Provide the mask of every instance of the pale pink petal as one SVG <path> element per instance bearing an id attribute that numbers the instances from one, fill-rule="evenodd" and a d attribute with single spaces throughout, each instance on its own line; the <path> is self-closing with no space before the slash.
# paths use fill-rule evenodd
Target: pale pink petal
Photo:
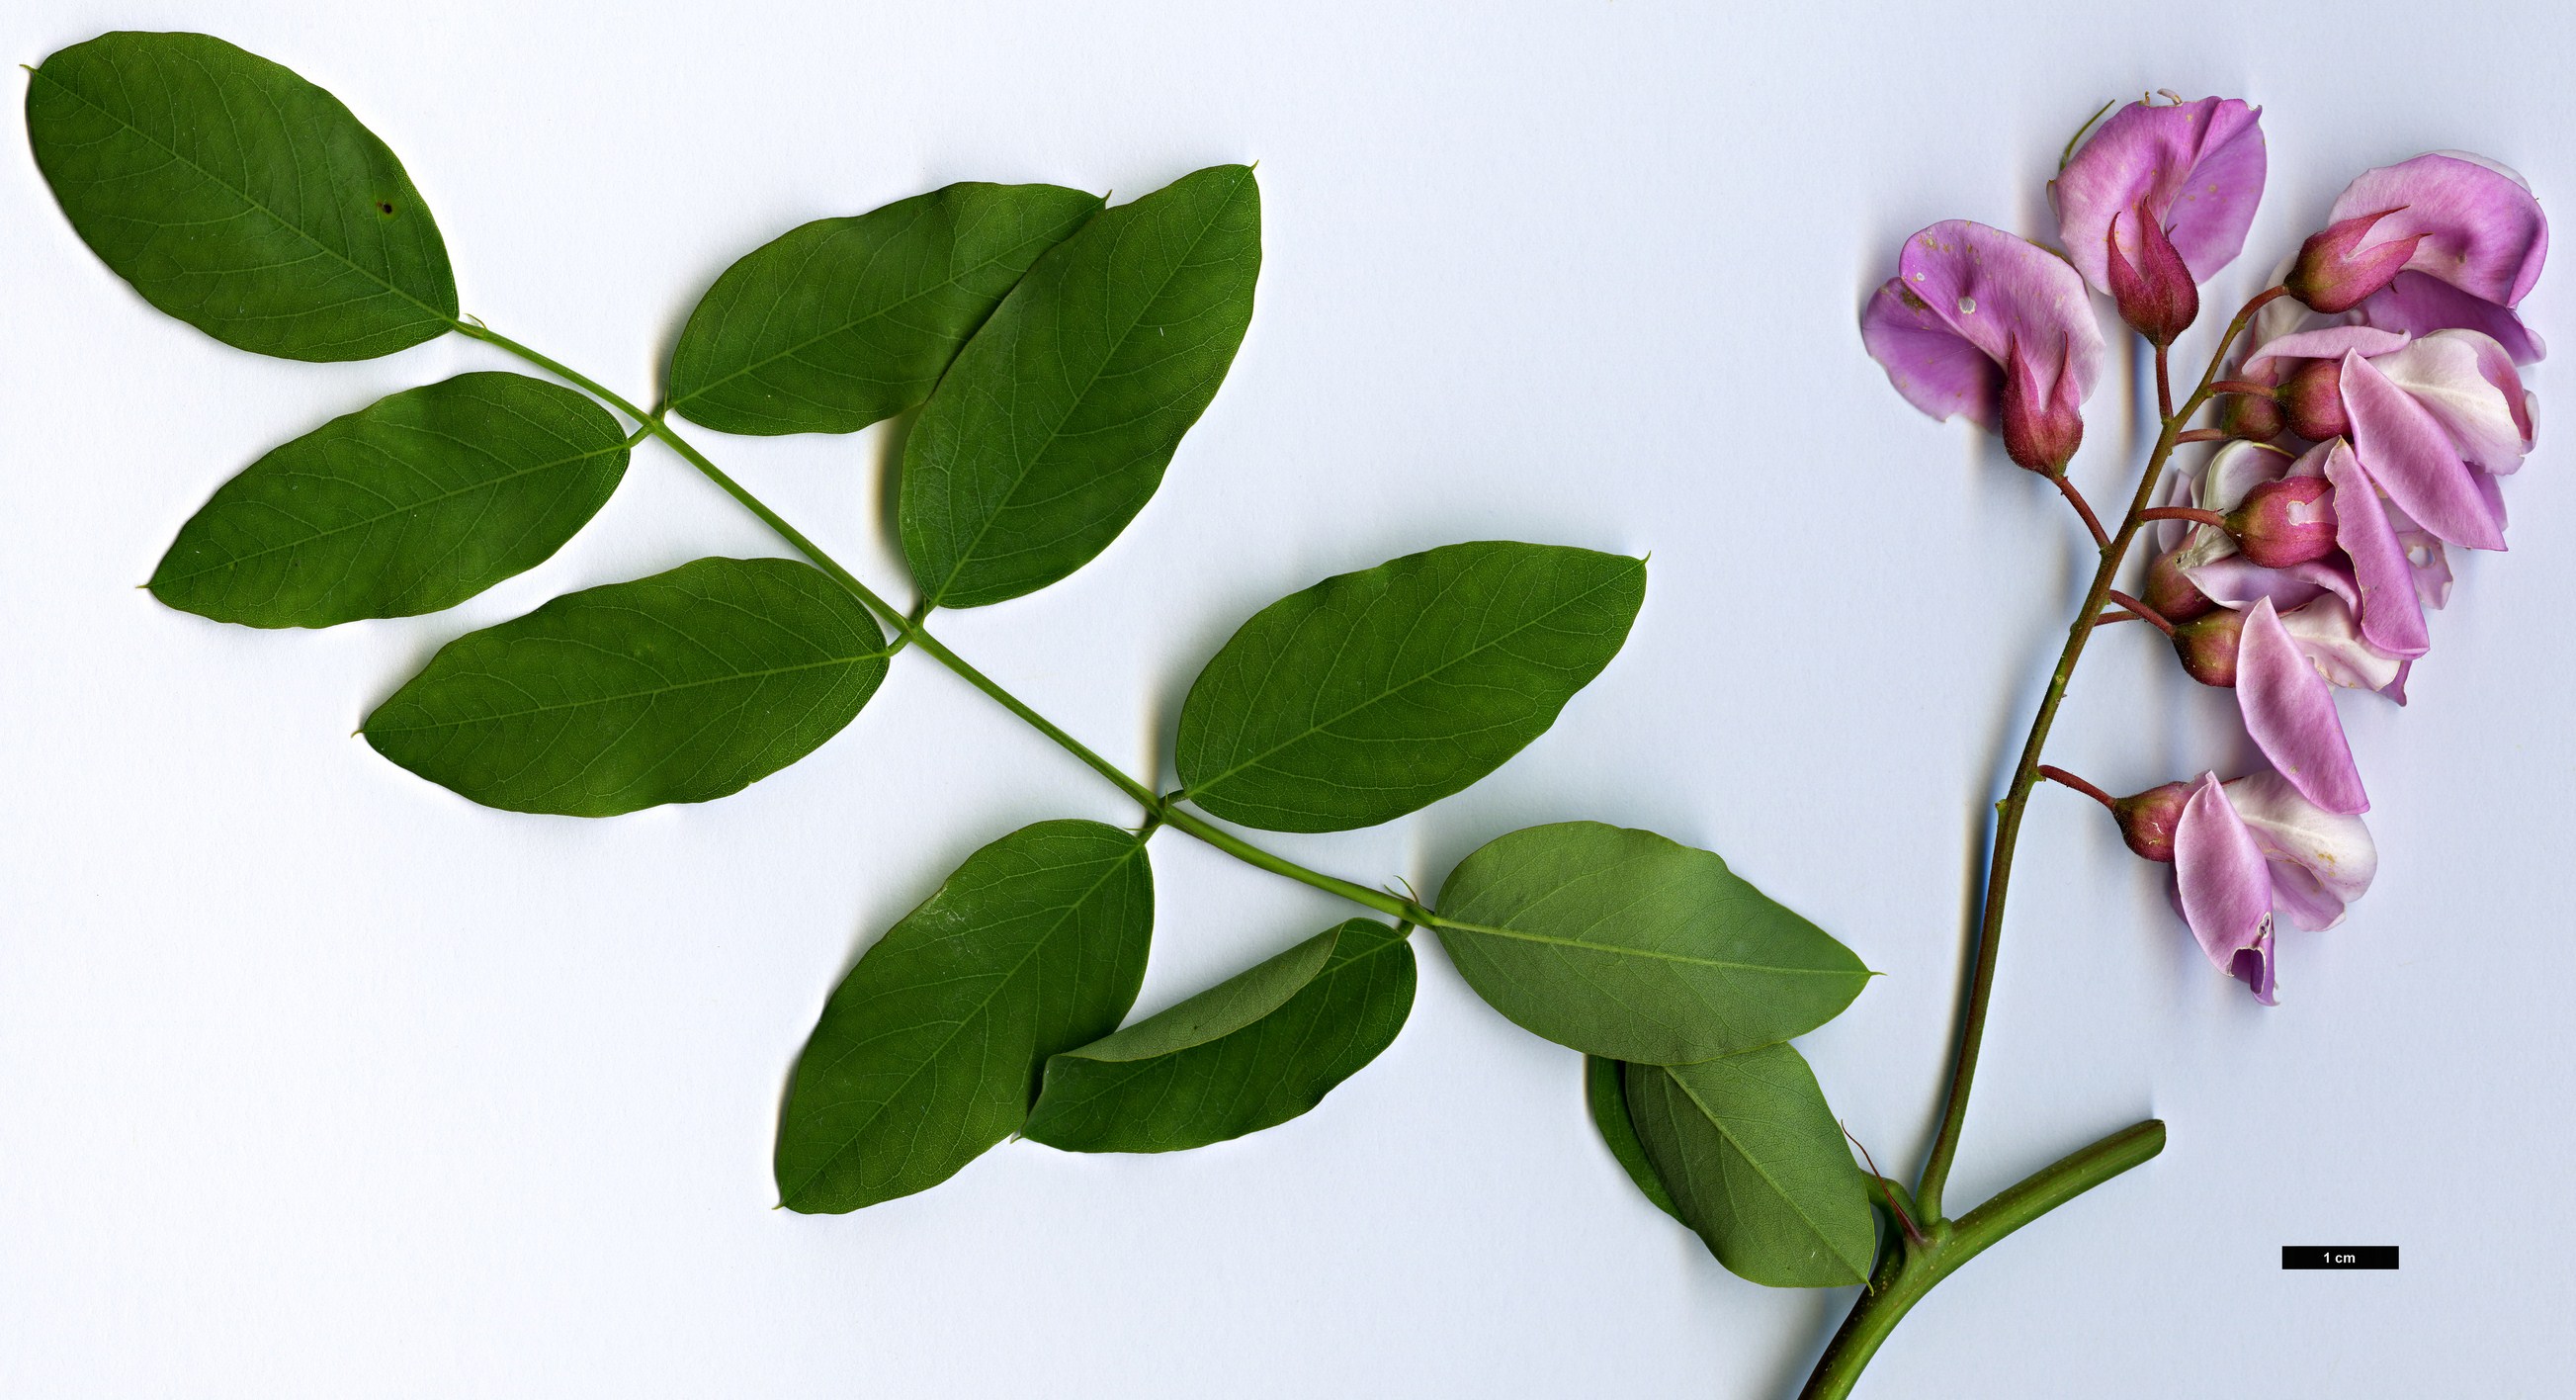
<path id="1" fill-rule="evenodd" d="M 2414 567 L 2400 542 L 2377 489 L 2347 445 L 2336 442 L 2322 469 L 2334 488 L 2337 542 L 2349 558 L 2357 587 L 2362 635 L 2371 645 L 2397 658 L 2423 656 L 2429 650 L 2429 633 L 2417 593 Z"/>
<path id="2" fill-rule="evenodd" d="M 2272 874 L 2274 904 L 2302 929 L 2319 932 L 2340 922 L 2345 905 L 2365 893 L 2375 878 L 2377 859 L 2374 841 L 2361 818 L 2328 812 L 2310 802 L 2276 773 L 2252 774 L 2223 785 L 2223 791 L 2265 858 L 2273 863 Z"/>
<path id="3" fill-rule="evenodd" d="M 2267 598 L 2282 612 L 2304 605 L 2326 593 L 2352 604 L 2360 597 L 2352 578 L 2339 566 L 2320 559 L 2281 569 L 2264 568 L 2232 553 L 2203 564 L 2188 565 L 2181 572 L 2204 596 L 2227 607 L 2248 608 Z"/>
<path id="4" fill-rule="evenodd" d="M 2363 325 L 2336 325 L 2295 332 L 2264 342 L 2246 361 L 2248 368 L 2272 359 L 2338 359 L 2350 352 L 2368 357 L 2386 355 L 2404 348 L 2410 340 L 2406 334 Z"/>
<path id="5" fill-rule="evenodd" d="M 2348 354 L 2343 361 L 2340 388 L 2353 425 L 2353 447 L 2374 481 L 2415 520 L 2446 541 L 2497 551 L 2505 547 L 2501 530 L 2490 514 L 2448 432 L 2426 407 L 2383 375 L 2374 361 Z"/>
<path id="6" fill-rule="evenodd" d="M 2395 683 L 2404 659 L 2373 647 L 2366 639 L 2352 609 L 2339 597 L 2328 592 L 2297 608 L 2280 613 L 2280 622 L 2323 677 L 2333 686 L 2378 692 Z"/>
<path id="7" fill-rule="evenodd" d="M 2174 834 L 2176 889 L 2184 918 L 2209 960 L 2222 971 L 2231 971 L 2237 952 L 2252 947 L 2270 931 L 2273 895 L 2268 865 L 2254 838 L 2224 794 L 2214 774 L 2205 774 L 2184 808 Z"/>
<path id="8" fill-rule="evenodd" d="M 2370 359 L 2371 366 L 2424 407 L 2450 437 L 2462 460 L 2477 468 L 2509 472 L 2519 465 L 2530 438 L 2520 378 L 2496 341 L 2474 331 L 2442 331 L 2410 343 L 2397 352 Z"/>
<path id="9" fill-rule="evenodd" d="M 2111 116 L 2078 150 L 2054 183 L 2063 246 L 2089 283 L 2108 293 L 2108 252 L 2114 219 L 2143 205 L 2162 226 L 2195 280 L 2204 282 L 2238 255 L 2261 195 L 2267 164 L 2257 109 L 2235 99 L 2207 98 L 2177 106 L 2133 103 Z M 2133 265 L 2140 263 L 2133 230 L 2123 229 L 2120 246 Z"/>
<path id="10" fill-rule="evenodd" d="M 2295 459 L 2286 451 L 2268 444 L 2242 440 L 2229 441 L 2213 454 L 2203 469 L 2197 497 L 2201 507 L 2223 513 L 2235 510 L 2254 486 L 2283 477 L 2295 466 Z"/>
<path id="11" fill-rule="evenodd" d="M 2521 178 L 2488 160 L 2429 153 L 2406 162 L 2365 172 L 2341 193 L 2330 212 L 2328 223 L 2382 210 L 2395 210 L 2372 229 L 2368 246 L 2421 235 L 2421 241 L 2406 266 L 2487 301 L 2510 307 L 2517 305 L 2538 278 L 2547 252 L 2547 223 L 2539 205 Z"/>
<path id="12" fill-rule="evenodd" d="M 2460 290 L 2420 272 L 2404 271 L 2386 288 L 2368 298 L 2356 309 L 2366 324 L 2411 335 L 2423 335 L 2446 329 L 2463 329 L 2480 332 L 2498 341 L 2516 365 L 2536 363 L 2545 357 L 2545 343 L 2513 311 Z"/>
<path id="13" fill-rule="evenodd" d="M 2285 627 L 2268 597 L 2247 610 L 2239 647 L 2235 689 L 2249 734 L 2274 767 L 2308 798 L 2330 811 L 2359 814 L 2370 806 L 2342 728 L 2327 681 Z"/>

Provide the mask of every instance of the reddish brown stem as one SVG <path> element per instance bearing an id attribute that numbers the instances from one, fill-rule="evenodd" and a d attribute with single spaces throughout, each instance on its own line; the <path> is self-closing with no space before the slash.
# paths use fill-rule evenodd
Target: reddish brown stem
<path id="1" fill-rule="evenodd" d="M 2150 623 L 2169 636 L 2174 632 L 2173 624 L 2143 602 L 2116 590 L 2106 590 L 2105 596 L 2112 602 L 2137 617 Z"/>
<path id="2" fill-rule="evenodd" d="M 2188 430 L 2176 436 L 2176 445 L 2221 441 L 2226 439 L 2231 435 L 2222 429 L 2207 428 Z"/>
<path id="3" fill-rule="evenodd" d="M 2108 548 L 2110 538 L 2090 505 L 2062 471 L 2049 477 L 2078 514 L 2096 542 L 2098 548 Z"/>
<path id="4" fill-rule="evenodd" d="M 2149 521 L 2165 520 L 2186 521 L 2227 529 L 2227 517 L 2219 512 L 2203 509 L 2184 507 L 2154 507 L 2141 512 L 2140 518 Z"/>
<path id="5" fill-rule="evenodd" d="M 2038 767 L 2037 772 L 2041 776 L 2089 796 L 2116 813 L 2116 800 L 2101 788 L 2063 769 L 2043 764 Z"/>
<path id="6" fill-rule="evenodd" d="M 2141 620 L 2137 614 L 2125 611 L 2113 611 L 2099 614 L 2094 619 L 2093 626 L 2097 628 L 2107 625 L 2136 620 Z"/>
<path id="7" fill-rule="evenodd" d="M 2226 379 L 2214 382 L 2210 387 L 2212 394 L 2230 394 L 2269 398 L 2277 397 L 2277 387 L 2241 380 Z"/>

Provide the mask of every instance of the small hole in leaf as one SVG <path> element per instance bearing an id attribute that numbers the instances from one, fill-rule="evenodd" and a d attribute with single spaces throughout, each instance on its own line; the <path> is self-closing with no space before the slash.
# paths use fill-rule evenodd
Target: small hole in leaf
<path id="1" fill-rule="evenodd" d="M 388 202 L 379 201 L 376 206 L 380 213 L 389 216 L 394 212 L 394 206 Z"/>

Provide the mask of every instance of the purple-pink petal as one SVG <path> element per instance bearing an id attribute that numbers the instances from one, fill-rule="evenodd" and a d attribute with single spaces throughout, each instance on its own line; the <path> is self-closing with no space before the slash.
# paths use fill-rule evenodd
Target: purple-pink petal
<path id="1" fill-rule="evenodd" d="M 2359 596 L 2358 611 L 2363 638 L 2376 648 L 2400 659 L 2422 656 L 2429 650 L 2429 633 L 2417 593 L 2414 568 L 2401 545 L 2374 484 L 2349 448 L 2338 442 L 2324 462 L 2324 474 L 2334 488 L 2337 543 L 2350 558 Z"/>
<path id="2" fill-rule="evenodd" d="M 2377 851 L 2366 825 L 2358 817 L 2325 812 L 2308 801 L 2276 773 L 2257 773 L 2223 784 L 2222 790 L 2271 867 L 2274 907 L 2302 929 L 2319 932 L 2339 924 L 2346 905 L 2366 892 L 2376 875 Z"/>
<path id="3" fill-rule="evenodd" d="M 2175 877 L 2179 903 L 2186 922 L 2211 963 L 2222 971 L 2232 971 L 2237 952 L 2250 948 L 2270 932 L 2273 895 L 2268 864 L 2254 838 L 2222 790 L 2214 774 L 2205 774 L 2185 805 L 2174 834 Z"/>
<path id="4" fill-rule="evenodd" d="M 2357 353 L 2346 355 L 2339 385 L 2353 428 L 2353 447 L 2374 481 L 2414 520 L 2442 539 L 2475 548 L 2503 550 L 2504 538 L 2447 431 L 2428 409 Z"/>
<path id="5" fill-rule="evenodd" d="M 2353 815 L 2368 810 L 2369 803 L 2334 705 L 2330 685 L 2282 623 L 2268 597 L 2246 612 L 2239 646 L 2235 687 L 2247 730 L 2271 764 L 2307 798 L 2328 811 Z"/>
<path id="6" fill-rule="evenodd" d="M 2328 219 L 2334 222 L 2382 210 L 2394 211 L 2372 228 L 2367 246 L 2422 236 L 2407 266 L 2479 298 L 2509 308 L 2519 303 L 2539 276 L 2547 251 L 2547 222 L 2535 198 L 2518 177 L 2481 159 L 2436 153 L 2363 173 L 2337 198 Z"/>
<path id="7" fill-rule="evenodd" d="M 2264 343 L 2245 361 L 2248 367 L 2273 358 L 2338 359 L 2349 352 L 2369 357 L 2391 353 L 2404 348 L 2410 341 L 2405 334 L 2364 325 L 2333 325 L 2289 333 Z"/>
<path id="8" fill-rule="evenodd" d="M 1991 432 L 1998 428 L 2002 370 L 1984 352 L 1960 336 L 1919 297 L 1906 290 L 1900 279 L 1891 279 L 1873 295 L 1862 316 L 1864 348 L 1885 368 L 1892 384 L 1905 400 L 1936 421 L 1960 414 Z"/>
<path id="9" fill-rule="evenodd" d="M 2357 309 L 2367 325 L 2418 336 L 2446 329 L 2473 330 L 2497 340 L 2515 364 L 2528 365 L 2545 357 L 2545 344 L 2514 311 L 2470 294 L 2420 272 L 2401 271 L 2391 285 L 2368 298 Z"/>
<path id="10" fill-rule="evenodd" d="M 2231 976 L 2246 983 L 2259 1003 L 2266 1006 L 2277 1005 L 2274 935 L 2268 927 L 2249 947 L 2240 950 L 2235 954 L 2229 970 Z"/>
<path id="11" fill-rule="evenodd" d="M 2104 344 L 2081 278 L 2064 261 L 2026 240 L 1975 222 L 1953 220 L 1934 225 L 1909 238 L 1900 257 L 1898 275 L 1873 294 L 1861 317 L 1864 344 L 1904 398 L 1935 419 L 1961 412 L 1989 430 L 1999 427 L 2004 365 L 2017 351 L 2033 369 L 2038 403 L 2061 402 L 2060 375 L 2072 379 L 2074 401 L 2088 397 L 2100 373 Z"/>
<path id="12" fill-rule="evenodd" d="M 2083 144 L 2054 182 L 2062 244 L 2088 283 L 2109 292 L 2108 256 L 2115 218 L 2143 206 L 2159 222 L 2195 280 L 2204 282 L 2238 256 L 2261 194 L 2266 172 L 2266 153 L 2259 124 L 2260 110 L 2238 100 L 2213 97 L 2175 106 L 2132 103 L 2113 115 Z M 2141 265 L 2136 229 L 2122 228 L 2119 246 L 2132 265 Z"/>

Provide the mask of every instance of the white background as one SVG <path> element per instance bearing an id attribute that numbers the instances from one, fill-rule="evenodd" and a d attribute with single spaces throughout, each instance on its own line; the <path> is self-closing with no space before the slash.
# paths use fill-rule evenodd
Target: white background
<path id="1" fill-rule="evenodd" d="M 442 642 L 572 589 L 776 544 L 668 454 L 648 446 L 597 523 L 550 563 L 445 616 L 268 634 L 168 612 L 134 587 L 208 491 L 267 447 L 388 391 L 501 361 L 454 338 L 378 361 L 320 368 L 238 354 L 147 308 L 77 243 L 26 157 L 13 103 L 0 200 L 0 1390 L 12 1396 L 1787 1396 L 1852 1296 L 1746 1285 L 1634 1194 L 1586 1126 L 1576 1055 L 1525 1036 L 1477 1003 L 1427 943 L 1420 1002 L 1402 1039 L 1310 1116 L 1250 1139 L 1168 1158 L 1077 1157 L 1015 1142 L 928 1194 L 841 1218 L 774 1212 L 767 1157 L 782 1080 L 826 993 L 856 953 L 978 843 L 1041 817 L 1132 818 L 1109 788 L 916 656 L 822 752 L 728 801 L 593 823 L 482 811 L 379 760 L 348 731 Z M 2554 212 L 2576 211 L 2574 37 L 2561 6 L 2301 4 L 1718 7 L 1626 0 L 1392 13 L 1386 5 L 732 4 L 34 2 L 0 16 L 0 59 L 29 62 L 108 27 L 212 29 L 331 88 L 400 153 L 445 230 L 469 312 L 640 396 L 693 298 L 729 260 L 790 226 L 963 178 L 1056 181 L 1131 197 L 1208 162 L 1258 159 L 1267 213 L 1259 312 L 1229 381 L 1142 518 L 1094 566 L 1034 598 L 945 619 L 945 637 L 1117 760 L 1152 763 L 1194 669 L 1253 607 L 1324 575 L 1450 540 L 1506 535 L 1654 554 L 1649 603 L 1623 655 L 1540 742 L 1474 791 L 1381 830 L 1277 843 L 1316 865 L 1431 888 L 1481 840 L 1542 819 L 1604 818 L 1709 846 L 1888 974 L 1804 1046 L 1841 1115 L 1892 1171 L 1919 1165 L 1951 1039 L 1969 864 L 2090 555 L 2060 502 L 1965 427 L 1922 420 L 1861 353 L 1855 315 L 1910 230 L 1952 216 L 2046 234 L 2040 185 L 2070 129 L 2105 98 L 2159 86 L 2262 103 L 2274 170 L 2249 254 L 2211 293 L 2232 306 L 2362 167 L 2456 146 L 2519 166 Z M 1865 1395 L 2528 1395 L 2556 1389 L 2570 1285 L 2569 844 L 2576 486 L 2547 411 L 2540 453 L 2508 487 L 2514 551 L 2470 560 L 2406 709 L 2345 697 L 2385 864 L 2345 928 L 2283 935 L 2278 1010 L 2214 973 L 2090 804 L 2045 791 L 2028 832 L 1957 1206 L 2148 1112 L 2173 1125 L 2167 1153 L 1981 1258 L 1914 1311 L 1864 1382 Z M 2138 626 L 2101 636 L 2050 756 L 2120 792 L 2244 761 L 2227 696 L 2197 690 Z M 1165 834 L 1149 1011 L 1342 917 L 1332 902 Z M 885 435 L 699 441 L 868 577 L 902 579 L 879 517 Z M 2078 479 L 2107 506 L 2143 447 L 2127 357 L 2092 405 Z M 2399 1273 L 2283 1273 L 2282 1243 L 2398 1243 Z M 2527 304 L 2552 341 L 2576 348 L 2564 267 Z"/>

